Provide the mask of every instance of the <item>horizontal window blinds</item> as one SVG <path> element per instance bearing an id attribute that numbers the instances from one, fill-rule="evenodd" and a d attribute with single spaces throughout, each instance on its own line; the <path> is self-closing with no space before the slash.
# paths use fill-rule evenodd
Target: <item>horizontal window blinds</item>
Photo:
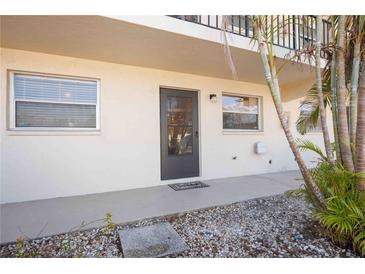
<path id="1" fill-rule="evenodd" d="M 16 127 L 62 127 L 89 128 L 95 128 L 96 122 L 96 106 L 92 105 L 59 104 L 48 103 L 26 102 L 18 101 L 16 104 Z"/>
<path id="2" fill-rule="evenodd" d="M 15 120 L 16 127 L 75 128 L 96 128 L 97 124 L 96 120 L 97 108 L 97 81 L 67 79 L 52 77 L 15 74 L 14 79 Z"/>

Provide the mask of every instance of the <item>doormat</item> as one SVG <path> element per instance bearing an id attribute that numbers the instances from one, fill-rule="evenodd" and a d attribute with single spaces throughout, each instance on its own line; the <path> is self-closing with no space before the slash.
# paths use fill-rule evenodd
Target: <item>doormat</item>
<path id="1" fill-rule="evenodd" d="M 150 258 L 163 257 L 175 254 L 177 254 L 189 249 L 187 245 L 170 224 L 165 222 L 152 225 L 141 227 L 126 229 L 118 231 L 123 252 L 125 258 Z"/>
<path id="2" fill-rule="evenodd" d="M 200 181 L 196 181 L 192 182 L 182 183 L 169 184 L 170 187 L 176 191 L 179 191 L 192 189 L 201 188 L 209 187 L 209 185 L 204 183 Z"/>

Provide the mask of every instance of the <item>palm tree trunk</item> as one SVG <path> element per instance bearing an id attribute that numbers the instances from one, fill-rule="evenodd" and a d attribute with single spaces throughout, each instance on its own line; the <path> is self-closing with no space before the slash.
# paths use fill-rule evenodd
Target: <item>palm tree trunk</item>
<path id="1" fill-rule="evenodd" d="M 337 104 L 337 90 L 336 69 L 336 52 L 337 51 L 333 50 L 331 64 L 331 81 L 330 81 L 332 97 L 332 113 L 333 127 L 335 142 L 336 155 L 336 159 L 338 163 L 342 163 L 341 155 L 340 150 L 338 134 L 338 125 Z M 333 14 L 331 17 L 331 24 L 332 42 L 334 46 L 336 44 L 336 40 L 335 21 Z"/>
<path id="2" fill-rule="evenodd" d="M 281 124 L 290 147 L 293 153 L 306 185 L 313 195 L 316 201 L 321 207 L 325 207 L 325 201 L 323 196 L 318 187 L 315 183 L 300 154 L 285 118 L 283 110 L 283 106 L 280 97 L 280 89 L 278 84 L 278 80 L 275 67 L 270 68 L 267 49 L 266 41 L 264 41 L 260 24 L 257 18 L 255 16 L 255 30 L 257 37 L 260 56 L 263 65 L 264 71 L 264 75 L 271 93 L 272 97 L 277 113 L 279 119 Z"/>
<path id="3" fill-rule="evenodd" d="M 358 90 L 358 103 L 357 110 L 358 108 L 357 119 L 356 144 L 356 171 L 364 174 L 364 178 L 360 179 L 358 183 L 358 190 L 365 190 L 365 53 L 362 53 L 362 66 L 360 76 L 360 80 Z"/>
<path id="4" fill-rule="evenodd" d="M 332 102 L 332 113 L 333 127 L 335 142 L 336 154 L 336 158 L 337 162 L 341 163 L 341 156 L 339 143 L 338 136 L 338 127 L 337 108 L 337 104 L 336 100 L 337 96 L 336 77 L 336 54 L 334 50 L 332 57 L 331 64 L 331 82 Z"/>
<path id="5" fill-rule="evenodd" d="M 337 79 L 337 95 L 338 117 L 338 126 L 339 142 L 341 154 L 342 161 L 345 168 L 350 171 L 354 171 L 354 166 L 352 157 L 352 153 L 350 144 L 348 124 L 347 118 L 346 101 L 346 93 L 345 68 L 345 49 L 346 45 L 345 34 L 345 26 L 346 16 L 339 16 L 338 29 L 336 61 Z"/>
<path id="6" fill-rule="evenodd" d="M 322 20 L 322 16 L 318 15 L 316 18 L 316 49 L 315 53 L 316 73 L 316 84 L 318 96 L 318 104 L 319 108 L 321 125 L 322 129 L 323 136 L 325 148 L 328 160 L 331 165 L 335 164 L 332 150 L 331 145 L 327 123 L 326 114 L 326 109 L 324 105 L 324 99 L 322 87 L 321 61 L 321 57 L 320 55 L 322 40 L 323 33 Z"/>
<path id="7" fill-rule="evenodd" d="M 351 143 L 354 147 L 355 144 L 356 138 L 356 132 L 357 106 L 356 102 L 357 98 L 357 93 L 359 77 L 360 63 L 360 55 L 361 39 L 356 39 L 355 45 L 354 48 L 354 54 L 352 68 L 351 83 L 350 104 L 350 137 Z"/>

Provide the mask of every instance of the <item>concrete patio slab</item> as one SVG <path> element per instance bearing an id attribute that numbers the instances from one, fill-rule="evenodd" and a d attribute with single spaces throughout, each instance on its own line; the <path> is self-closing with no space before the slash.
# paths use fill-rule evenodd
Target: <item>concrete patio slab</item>
<path id="1" fill-rule="evenodd" d="M 66 197 L 0 205 L 1 220 L 0 229 L 1 243 L 11 242 L 23 234 L 31 238 L 46 236 L 67 232 L 74 227 L 80 225 L 82 221 L 87 222 L 104 218 L 106 213 L 110 212 L 115 223 L 129 222 L 151 217 L 163 216 L 191 210 L 215 206 L 283 193 L 288 190 L 298 188 L 303 182 L 296 180 L 301 177 L 298 171 L 285 172 L 248 176 L 203 181 L 211 186 L 210 187 L 180 191 L 175 191 L 166 185 L 162 186 L 79 196 Z M 102 223 L 94 223 L 93 227 L 102 225 Z"/>
<path id="2" fill-rule="evenodd" d="M 169 223 L 159 223 L 157 224 L 135 228 L 126 229 L 118 231 L 122 247 L 124 257 L 129 258 L 165 257 L 166 256 L 183 252 L 189 248 L 182 238 L 177 233 Z"/>

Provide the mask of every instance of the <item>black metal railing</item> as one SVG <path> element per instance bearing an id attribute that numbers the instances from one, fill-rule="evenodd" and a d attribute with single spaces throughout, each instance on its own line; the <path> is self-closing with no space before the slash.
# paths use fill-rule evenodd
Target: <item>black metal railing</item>
<path id="1" fill-rule="evenodd" d="M 291 50 L 300 50 L 309 46 L 313 45 L 316 39 L 316 17 L 311 15 L 304 16 L 290 15 L 279 15 L 275 16 L 271 15 L 264 17 L 264 30 L 274 45 L 290 49 Z M 226 30 L 231 33 L 250 38 L 254 38 L 254 31 L 250 15 L 227 15 L 228 22 Z M 221 29 L 223 16 L 219 15 L 168 15 L 171 17 L 217 29 Z M 330 24 L 327 20 L 323 20 L 323 36 L 322 43 L 326 46 L 329 42 L 331 37 Z"/>

